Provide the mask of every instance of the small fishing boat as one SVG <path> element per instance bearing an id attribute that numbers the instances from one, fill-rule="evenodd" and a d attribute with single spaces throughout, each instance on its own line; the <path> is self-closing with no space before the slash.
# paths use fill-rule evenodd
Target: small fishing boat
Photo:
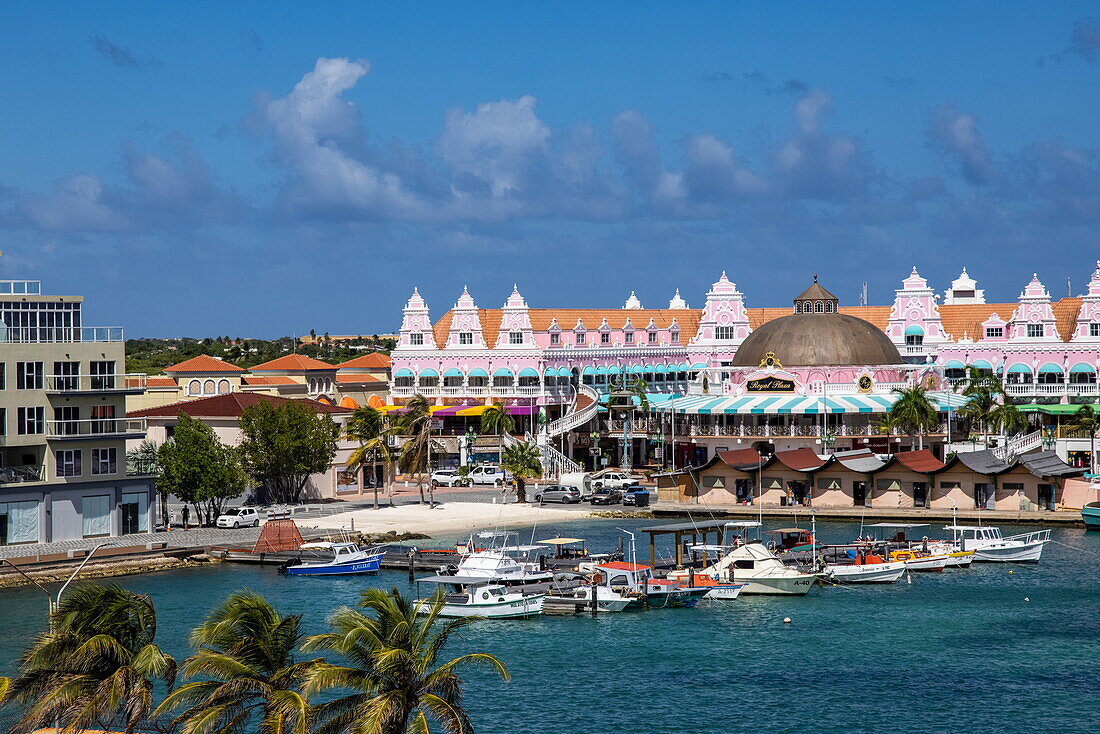
<path id="1" fill-rule="evenodd" d="M 952 545 L 959 551 L 974 551 L 974 560 L 986 562 L 1039 562 L 1045 545 L 1050 542 L 1050 529 L 1045 529 L 1004 537 L 998 527 L 949 525 L 944 528 L 952 532 Z"/>
<path id="2" fill-rule="evenodd" d="M 438 584 L 437 591 L 434 595 L 416 600 L 418 614 L 428 614 L 437 602 L 442 601 L 439 616 L 452 618 L 476 616 L 491 619 L 509 619 L 534 617 L 542 614 L 545 592 L 531 593 L 475 578 L 443 575 L 418 579 L 418 583 L 427 583 Z"/>
<path id="3" fill-rule="evenodd" d="M 711 577 L 700 574 L 695 576 L 694 580 L 690 582 L 695 586 L 708 589 L 707 593 L 702 597 L 705 599 L 725 601 L 736 600 L 745 587 L 746 583 L 737 583 L 720 581 Z"/>
<path id="4" fill-rule="evenodd" d="M 630 602 L 624 609 L 692 607 L 711 590 L 707 587 L 693 586 L 685 586 L 680 579 L 659 579 L 655 577 L 651 566 L 621 561 L 612 561 L 597 566 L 594 580 L 598 584 L 604 585 L 617 594 L 629 598 Z"/>
<path id="5" fill-rule="evenodd" d="M 304 575 L 317 576 L 378 573 L 384 553 L 376 549 L 362 550 L 354 542 L 324 542 L 305 543 L 299 547 L 301 551 L 322 551 L 332 555 L 329 559 L 313 561 L 304 561 L 299 557 L 288 561 L 279 568 L 280 572 L 290 575 Z"/>
<path id="6" fill-rule="evenodd" d="M 831 551 L 832 558 L 824 563 L 823 570 L 824 578 L 839 583 L 892 583 L 898 581 L 909 568 L 904 560 L 891 561 L 879 554 L 864 547 L 850 546 L 830 546 L 825 549 Z"/>
<path id="7" fill-rule="evenodd" d="M 946 541 L 928 539 L 927 534 L 918 539 L 909 537 L 910 532 L 917 529 L 931 527 L 924 523 L 903 523 L 881 522 L 865 526 L 869 531 L 873 528 L 873 534 L 869 533 L 865 538 L 857 539 L 857 543 L 864 543 L 868 548 L 872 547 L 894 560 L 905 560 L 912 571 L 929 571 L 938 572 L 948 567 L 969 567 L 974 555 L 972 551 L 962 551 Z M 895 558 L 894 552 L 903 554 Z"/>
<path id="8" fill-rule="evenodd" d="M 947 555 L 934 555 L 930 553 L 925 553 L 915 548 L 890 551 L 889 558 L 891 562 L 903 562 L 909 570 L 924 572 L 943 572 L 947 566 L 948 560 Z"/>
<path id="9" fill-rule="evenodd" d="M 478 549 L 474 537 L 459 551 L 465 551 L 457 566 L 450 567 L 454 576 L 469 577 L 498 583 L 505 586 L 518 586 L 552 582 L 554 574 L 542 567 L 540 563 L 530 560 L 530 554 L 548 550 L 544 545 L 508 545 L 509 540 L 517 535 L 511 531 L 484 531 L 477 534 L 476 538 L 490 540 L 486 548 Z"/>
<path id="10" fill-rule="evenodd" d="M 815 547 L 815 537 L 810 530 L 794 527 L 764 531 L 767 535 L 772 535 L 773 539 L 768 542 L 768 547 L 776 553 L 806 551 L 812 551 Z"/>
<path id="11" fill-rule="evenodd" d="M 1100 530 L 1100 502 L 1092 502 L 1083 506 L 1081 510 L 1082 519 L 1087 530 Z"/>
<path id="12" fill-rule="evenodd" d="M 544 611 L 568 612 L 569 613 L 590 611 L 601 612 L 617 612 L 625 610 L 633 600 L 632 596 L 616 591 L 605 585 L 599 584 L 583 586 L 578 586 L 562 592 L 552 592 L 544 598 Z"/>

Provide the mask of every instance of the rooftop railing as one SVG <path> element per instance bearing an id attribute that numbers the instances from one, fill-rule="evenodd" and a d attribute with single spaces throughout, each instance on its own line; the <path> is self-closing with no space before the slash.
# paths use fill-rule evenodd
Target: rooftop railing
<path id="1" fill-rule="evenodd" d="M 122 327 L 0 327 L 0 341 L 11 343 L 70 343 L 93 342 L 124 342 L 124 331 Z"/>
<path id="2" fill-rule="evenodd" d="M 41 295 L 41 282 L 36 280 L 0 280 L 0 295 Z"/>

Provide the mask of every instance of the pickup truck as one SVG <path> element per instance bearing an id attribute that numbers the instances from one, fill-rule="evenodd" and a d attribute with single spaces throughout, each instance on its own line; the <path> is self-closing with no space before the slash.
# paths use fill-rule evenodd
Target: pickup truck
<path id="1" fill-rule="evenodd" d="M 603 488 L 621 489 L 639 483 L 638 478 L 617 469 L 606 469 L 600 471 L 588 473 L 570 473 L 562 475 L 559 479 L 560 484 L 577 487 L 582 493 L 582 499 L 586 501 L 590 500 L 594 491 Z"/>

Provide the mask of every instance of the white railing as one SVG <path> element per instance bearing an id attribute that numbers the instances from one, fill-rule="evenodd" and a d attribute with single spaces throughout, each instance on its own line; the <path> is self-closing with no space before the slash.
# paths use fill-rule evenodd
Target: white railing
<path id="1" fill-rule="evenodd" d="M 821 437 L 823 428 L 819 425 L 778 426 L 745 424 L 736 425 L 690 425 L 688 435 L 697 436 L 764 437 Z M 850 426 L 842 424 L 829 427 L 827 433 L 837 437 L 909 436 L 897 428 L 885 434 L 873 425 Z M 942 424 L 935 430 L 924 434 L 946 433 L 946 424 Z"/>
<path id="2" fill-rule="evenodd" d="M 141 434 L 145 433 L 147 424 L 146 418 L 94 418 L 79 420 L 54 420 L 46 421 L 47 437 L 52 438 L 81 438 L 104 437 Z"/>
<path id="3" fill-rule="evenodd" d="M 1004 385 L 1006 393 L 1013 396 L 1036 396 L 1059 397 L 1064 395 L 1075 396 L 1091 396 L 1100 394 L 1100 385 L 1092 383 L 1010 383 Z"/>
<path id="4" fill-rule="evenodd" d="M 575 408 L 576 402 L 571 406 L 571 410 L 564 416 L 547 424 L 542 431 L 549 437 L 557 436 L 587 423 L 598 412 L 600 394 L 590 386 L 580 384 L 577 395 L 584 394 L 592 401 L 589 405 L 579 411 Z"/>
<path id="5" fill-rule="evenodd" d="M 1040 447 L 1042 443 L 1043 436 L 1041 431 L 1035 431 L 1031 433 L 1015 436 L 1007 439 L 1002 445 L 992 450 L 993 454 L 1002 461 L 1009 462 L 1016 456 L 1026 453 Z"/>
<path id="6" fill-rule="evenodd" d="M 557 478 L 564 474 L 581 472 L 583 468 L 554 447 L 551 442 L 547 441 L 539 445 L 543 466 L 544 478 Z"/>
<path id="7" fill-rule="evenodd" d="M 15 343 L 69 343 L 92 342 L 120 342 L 124 341 L 123 327 L 56 327 L 39 326 L 37 327 L 0 327 L 0 341 Z"/>
<path id="8" fill-rule="evenodd" d="M 81 375 L 77 376 L 55 375 L 46 376 L 44 382 L 46 391 L 63 393 L 92 392 L 145 391 L 148 376 L 144 373 L 130 373 L 111 375 Z"/>

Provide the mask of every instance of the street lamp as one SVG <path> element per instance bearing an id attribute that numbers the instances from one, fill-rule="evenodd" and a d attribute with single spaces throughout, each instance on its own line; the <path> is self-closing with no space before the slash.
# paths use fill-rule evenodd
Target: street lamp
<path id="1" fill-rule="evenodd" d="M 37 581 L 29 576 L 17 565 L 7 558 L 0 558 L 0 564 L 6 564 L 12 568 L 26 580 L 48 597 L 48 614 L 52 624 L 53 614 L 57 611 L 62 597 L 70 584 L 79 574 L 95 553 L 102 548 L 117 547 L 117 543 L 109 542 L 95 545 L 77 568 L 64 583 L 55 596 Z"/>

